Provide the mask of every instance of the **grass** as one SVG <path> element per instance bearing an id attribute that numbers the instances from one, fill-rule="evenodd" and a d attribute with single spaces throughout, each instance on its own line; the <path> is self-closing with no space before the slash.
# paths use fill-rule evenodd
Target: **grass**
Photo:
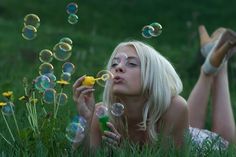
<path id="1" fill-rule="evenodd" d="M 58 145 L 54 143 L 46 143 L 47 147 L 43 146 L 44 141 L 38 142 L 38 144 L 32 144 L 32 148 L 39 156 L 45 156 L 37 153 L 38 152 L 52 153 L 53 145 L 57 151 L 62 154 L 64 149 L 69 149 L 70 145 L 66 140 L 64 135 L 66 125 L 71 121 L 71 117 L 76 114 L 71 95 L 72 95 L 71 87 L 74 81 L 80 76 L 85 74 L 90 75 L 96 75 L 97 72 L 103 69 L 114 47 L 121 41 L 132 39 L 140 40 L 150 44 L 171 61 L 182 79 L 184 86 L 183 96 L 187 99 L 189 94 L 197 80 L 200 66 L 203 60 L 200 55 L 197 28 L 199 24 L 205 24 L 210 32 L 220 26 L 228 27 L 236 30 L 235 26 L 236 24 L 235 18 L 236 12 L 235 8 L 236 2 L 232 0 L 225 1 L 223 0 L 194 1 L 184 0 L 177 3 L 170 0 L 165 1 L 157 0 L 135 0 L 123 1 L 113 0 L 100 2 L 96 0 L 78 1 L 79 7 L 78 15 L 80 21 L 74 25 L 70 25 L 67 21 L 67 15 L 64 7 L 71 1 L 41 0 L 21 0 L 20 2 L 16 0 L 1 0 L 0 5 L 0 56 L 1 60 L 0 65 L 1 72 L 0 79 L 0 93 L 11 89 L 15 94 L 16 116 L 19 123 L 19 127 L 23 130 L 28 126 L 24 103 L 21 102 L 17 99 L 25 93 L 22 84 L 23 76 L 31 80 L 38 76 L 38 68 L 41 63 L 38 58 L 38 55 L 41 50 L 46 48 L 51 49 L 62 37 L 69 36 L 73 41 L 73 53 L 69 61 L 75 64 L 76 68 L 76 72 L 72 77 L 71 84 L 64 90 L 68 95 L 68 104 L 59 109 L 59 123 L 55 124 L 60 129 L 51 140 L 60 139 Z M 23 26 L 23 17 L 29 13 L 35 13 L 41 18 L 41 25 L 38 30 L 38 34 L 37 38 L 31 41 L 24 40 L 21 36 L 21 30 Z M 143 26 L 155 21 L 160 22 L 163 27 L 163 32 L 159 37 L 150 39 L 144 39 L 140 33 Z M 232 106 L 236 116 L 236 92 L 235 69 L 236 59 L 234 56 L 229 63 L 229 77 Z M 128 148 L 123 150 L 115 151 L 113 156 L 142 156 L 156 156 L 164 153 L 153 148 L 149 147 L 142 152 L 133 151 Z M 11 150 L 6 144 L 4 140 L 0 139 L 1 156 L 10 156 Z M 62 63 L 53 59 L 53 64 L 57 78 L 60 77 Z M 182 156 L 194 155 L 188 152 L 181 152 L 176 153 L 175 150 L 171 150 L 169 156 Z M 102 92 L 102 88 L 97 86 L 95 93 L 97 101 L 101 101 Z M 8 137 L 9 135 L 2 118 L 0 120 L 1 132 Z M 207 118 L 206 127 L 211 128 L 210 113 Z M 233 156 L 233 149 L 224 154 L 221 156 Z M 212 152 L 211 156 L 219 156 L 219 154 Z M 31 145 L 30 140 L 26 138 L 25 142 Z M 51 106 L 46 106 L 47 110 L 51 111 Z M 10 123 L 14 123 L 12 119 L 8 118 Z M 12 134 L 17 134 L 15 129 Z M 41 111 L 39 107 L 37 111 Z M 27 135 L 31 133 L 24 133 Z"/>

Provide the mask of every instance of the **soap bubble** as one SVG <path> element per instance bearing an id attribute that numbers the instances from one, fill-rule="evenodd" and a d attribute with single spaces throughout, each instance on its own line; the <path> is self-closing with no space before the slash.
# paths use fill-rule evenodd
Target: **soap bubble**
<path id="1" fill-rule="evenodd" d="M 64 38 L 60 39 L 60 42 L 63 42 L 68 44 L 72 46 L 73 44 L 73 42 L 70 38 L 66 37 L 62 37 Z"/>
<path id="2" fill-rule="evenodd" d="M 62 67 L 62 72 L 73 74 L 75 72 L 75 68 L 74 64 L 70 63 L 71 62 L 67 62 L 63 64 Z"/>
<path id="3" fill-rule="evenodd" d="M 68 98 L 66 94 L 64 93 L 60 93 L 58 94 L 57 95 L 57 101 L 58 105 L 65 105 L 67 102 Z"/>
<path id="4" fill-rule="evenodd" d="M 117 116 L 115 117 L 120 117 L 124 112 L 124 105 L 120 103 L 114 103 L 111 108 L 111 111 L 112 115 Z"/>
<path id="5" fill-rule="evenodd" d="M 68 22 L 71 24 L 76 24 L 78 21 L 78 16 L 75 14 L 70 14 L 68 17 Z"/>
<path id="6" fill-rule="evenodd" d="M 56 91 L 54 89 L 50 88 L 49 88 L 45 90 L 43 94 L 43 101 L 48 104 L 53 104 L 55 99 L 56 99 Z"/>
<path id="7" fill-rule="evenodd" d="M 97 78 L 101 78 L 96 80 L 96 81 L 100 86 L 104 87 L 106 83 L 106 81 L 113 78 L 113 74 L 109 71 L 107 70 L 103 70 L 99 72 L 98 71 Z"/>
<path id="8" fill-rule="evenodd" d="M 35 85 L 34 83 L 35 88 L 41 92 L 42 92 L 46 89 L 50 87 L 50 80 L 47 76 L 43 75 L 39 76 L 35 79 Z"/>
<path id="9" fill-rule="evenodd" d="M 103 105 L 99 105 L 98 108 L 97 106 L 95 112 L 98 117 L 99 118 L 105 116 L 109 115 L 108 114 L 108 108 L 107 107 Z"/>
<path id="10" fill-rule="evenodd" d="M 28 25 L 26 27 L 25 25 L 23 29 L 22 30 L 22 37 L 27 40 L 34 40 L 32 39 L 36 38 L 37 34 L 37 30 L 34 26 Z"/>
<path id="11" fill-rule="evenodd" d="M 153 36 L 149 33 L 151 32 L 154 32 L 154 28 L 152 26 L 148 25 L 147 25 L 143 27 L 142 32 L 142 36 L 146 38 L 150 38 Z"/>
<path id="12" fill-rule="evenodd" d="M 62 73 L 61 76 L 61 80 L 63 80 L 69 82 L 71 79 L 71 74 L 66 72 L 67 73 Z"/>
<path id="13" fill-rule="evenodd" d="M 40 25 L 40 19 L 37 15 L 33 14 L 27 14 L 24 18 L 24 26 L 26 26 L 30 25 L 36 28 L 37 29 Z"/>
<path id="14" fill-rule="evenodd" d="M 54 88 L 56 84 L 56 76 L 52 73 L 47 73 L 43 75 L 47 76 L 50 80 L 50 84 L 49 88 Z"/>
<path id="15" fill-rule="evenodd" d="M 66 128 L 66 135 L 65 135 L 68 140 L 73 143 L 78 143 L 82 141 L 84 139 L 85 135 L 84 128 L 79 124 L 81 123 L 77 123 L 73 122 L 69 124 Z"/>
<path id="16" fill-rule="evenodd" d="M 53 55 L 51 51 L 47 49 L 44 49 L 40 51 L 39 56 L 39 60 L 42 62 L 47 62 L 48 63 L 52 61 L 53 59 Z"/>
<path id="17" fill-rule="evenodd" d="M 53 73 L 54 72 L 54 68 L 52 64 L 44 62 L 45 63 L 42 63 L 39 67 L 39 74 L 42 75 L 49 73 Z"/>
<path id="18" fill-rule="evenodd" d="M 55 59 L 59 60 L 60 61 L 65 61 L 70 58 L 70 57 L 72 53 L 71 49 L 72 50 L 71 44 L 70 46 L 69 44 L 62 42 L 60 42 L 54 46 L 53 51 Z"/>
<path id="19" fill-rule="evenodd" d="M 69 14 L 76 14 L 78 10 L 78 5 L 76 3 L 73 2 L 69 3 L 66 7 L 66 12 Z"/>
<path id="20" fill-rule="evenodd" d="M 84 117 L 77 115 L 73 118 L 73 120 L 72 121 L 76 123 L 79 123 L 84 129 L 86 127 L 87 123 L 86 119 Z"/>
<path id="21" fill-rule="evenodd" d="M 15 105 L 11 102 L 7 102 L 7 104 L 6 105 L 1 108 L 3 109 L 1 109 L 4 115 L 9 116 L 13 114 L 15 109 Z"/>
<path id="22" fill-rule="evenodd" d="M 151 26 L 154 28 L 154 31 L 151 30 L 149 33 L 154 37 L 159 36 L 162 32 L 162 27 L 159 23 L 155 22 L 150 25 Z"/>

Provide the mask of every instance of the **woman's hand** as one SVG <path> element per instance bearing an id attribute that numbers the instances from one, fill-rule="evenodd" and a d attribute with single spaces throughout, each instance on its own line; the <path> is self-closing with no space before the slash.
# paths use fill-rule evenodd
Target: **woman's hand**
<path id="1" fill-rule="evenodd" d="M 112 123 L 108 122 L 107 121 L 107 125 L 110 129 L 110 131 L 104 131 L 104 136 L 103 134 L 102 138 L 107 144 L 113 148 L 115 148 L 119 146 L 121 142 L 121 136 L 118 131 L 117 131 Z"/>
<path id="2" fill-rule="evenodd" d="M 85 76 L 82 76 L 74 83 L 73 88 L 73 100 L 75 101 L 78 114 L 84 117 L 88 122 L 91 121 L 92 116 L 94 111 L 95 103 L 94 97 L 93 93 L 95 89 L 94 90 L 93 86 L 83 86 L 82 83 L 84 80 Z"/>

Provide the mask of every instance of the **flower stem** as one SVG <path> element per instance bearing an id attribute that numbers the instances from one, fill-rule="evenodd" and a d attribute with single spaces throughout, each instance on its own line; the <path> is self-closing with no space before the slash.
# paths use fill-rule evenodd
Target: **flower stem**
<path id="1" fill-rule="evenodd" d="M 5 116 L 1 110 L 2 114 L 2 115 L 7 126 L 9 132 L 14 142 L 15 142 L 15 139 L 10 128 L 6 119 Z"/>
<path id="2" fill-rule="evenodd" d="M 20 134 L 20 133 L 17 121 L 16 122 L 15 112 L 13 110 L 12 106 L 10 104 L 11 109 L 13 113 L 13 117 L 17 130 L 19 136 Z"/>
<path id="3" fill-rule="evenodd" d="M 1 132 L 0 135 L 7 143 L 13 147 L 13 146 L 2 134 Z"/>
<path id="4" fill-rule="evenodd" d="M 63 91 L 63 87 L 62 87 L 60 92 L 59 95 L 60 95 L 58 100 L 56 104 L 56 110 L 54 116 L 55 120 L 58 112 L 58 111 L 60 103 L 61 97 L 61 95 Z"/>

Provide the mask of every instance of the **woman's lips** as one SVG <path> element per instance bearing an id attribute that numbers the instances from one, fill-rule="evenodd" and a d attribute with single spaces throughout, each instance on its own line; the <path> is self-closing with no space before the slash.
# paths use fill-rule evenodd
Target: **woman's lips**
<path id="1" fill-rule="evenodd" d="M 124 79 L 123 78 L 119 76 L 115 76 L 113 80 L 113 81 L 115 84 L 122 83 Z"/>

